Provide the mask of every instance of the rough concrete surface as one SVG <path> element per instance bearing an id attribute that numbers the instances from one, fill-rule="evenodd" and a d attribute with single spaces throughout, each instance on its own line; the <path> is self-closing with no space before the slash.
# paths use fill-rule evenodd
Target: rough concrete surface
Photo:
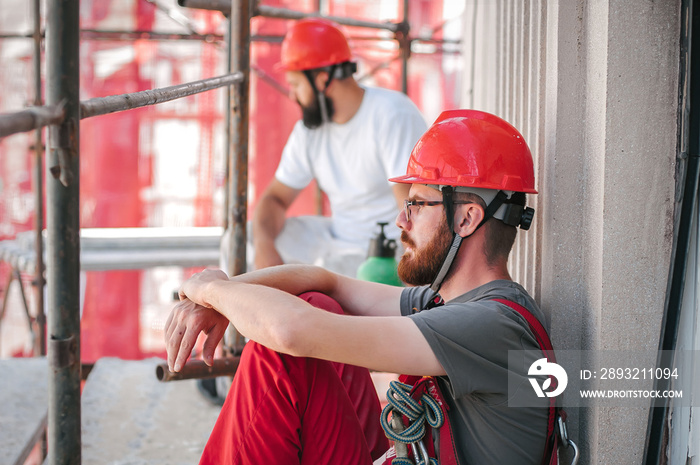
<path id="1" fill-rule="evenodd" d="M 166 383 L 159 382 L 155 375 L 155 366 L 164 361 L 155 358 L 141 361 L 125 361 L 114 358 L 103 358 L 96 363 L 86 382 L 82 397 L 82 463 L 89 465 L 188 465 L 198 463 L 201 453 L 218 415 L 220 408 L 207 402 L 198 391 L 194 380 L 177 381 Z"/>
<path id="2" fill-rule="evenodd" d="M 0 465 L 14 465 L 18 460 L 25 458 L 35 440 L 42 430 L 47 419 L 48 385 L 47 362 L 45 358 L 15 358 L 11 359 L 0 359 Z"/>

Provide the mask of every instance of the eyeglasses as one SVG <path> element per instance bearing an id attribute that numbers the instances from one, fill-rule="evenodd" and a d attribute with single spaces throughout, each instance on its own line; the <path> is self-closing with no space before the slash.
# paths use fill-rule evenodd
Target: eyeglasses
<path id="1" fill-rule="evenodd" d="M 416 200 L 407 200 L 407 198 L 404 202 L 404 212 L 406 217 L 406 221 L 410 220 L 411 209 L 409 208 L 412 206 L 419 206 L 417 207 L 443 205 L 443 201 L 438 201 Z M 475 202 L 469 201 L 453 201 L 452 204 L 469 204 Z"/>
<path id="2" fill-rule="evenodd" d="M 444 204 L 442 201 L 436 201 L 414 200 L 409 200 L 405 199 L 404 202 L 404 212 L 406 217 L 406 221 L 410 221 L 411 206 L 416 206 L 420 207 L 427 206 L 435 206 Z"/>

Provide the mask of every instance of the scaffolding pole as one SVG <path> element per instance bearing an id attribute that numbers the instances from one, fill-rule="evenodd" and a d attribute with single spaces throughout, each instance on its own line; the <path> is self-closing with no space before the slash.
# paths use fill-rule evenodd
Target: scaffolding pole
<path id="1" fill-rule="evenodd" d="M 198 9 L 203 9 L 207 10 L 218 11 L 222 13 L 227 16 L 230 16 L 231 8 L 231 0 L 178 0 L 178 5 L 182 7 Z"/>
<path id="2" fill-rule="evenodd" d="M 247 240 L 247 209 L 248 163 L 250 54 L 250 0 L 232 0 L 231 6 L 233 14 L 229 17 L 232 24 L 231 44 L 229 52 L 231 56 L 231 65 L 234 72 L 243 74 L 243 79 L 232 86 L 230 105 L 229 171 L 227 225 L 225 244 L 228 244 L 228 249 L 223 251 L 226 257 L 226 271 L 229 277 L 247 272 L 246 248 Z M 245 344 L 245 339 L 229 324 L 226 340 L 227 350 L 234 354 Z"/>
<path id="3" fill-rule="evenodd" d="M 50 106 L 44 106 L 32 107 L 18 112 L 0 115 L 0 137 L 3 137 L 18 133 L 31 131 L 52 124 L 59 124 L 64 120 L 65 114 L 64 107 L 60 104 Z"/>
<path id="4" fill-rule="evenodd" d="M 223 226 L 224 232 L 228 230 L 229 225 L 228 220 L 228 215 L 230 200 L 229 190 L 230 176 L 231 142 L 231 102 L 232 96 L 231 85 L 225 91 L 225 123 L 224 142 L 225 164 L 224 168 L 225 178 L 225 193 L 224 197 Z M 231 52 L 232 46 L 232 39 L 234 31 L 232 20 L 229 15 L 226 19 L 226 33 L 225 37 L 227 54 L 226 57 L 226 73 L 232 73 L 232 56 Z M 226 253 L 224 250 L 219 253 Z"/>
<path id="5" fill-rule="evenodd" d="M 411 51 L 410 26 L 408 21 L 409 15 L 409 0 L 403 0 L 403 20 L 400 24 L 400 30 L 395 33 L 399 42 L 402 68 L 401 77 L 402 92 L 407 95 L 408 93 L 408 60 L 410 57 Z"/>
<path id="6" fill-rule="evenodd" d="M 34 185 L 35 207 L 34 224 L 36 257 L 35 262 L 36 269 L 34 281 L 37 331 L 34 343 L 34 354 L 38 356 L 46 354 L 45 336 L 46 332 L 46 320 L 44 312 L 44 287 L 43 240 L 42 236 L 43 224 L 43 155 L 44 151 L 41 128 L 37 128 L 35 132 L 34 149 L 35 158 L 34 163 Z M 37 108 L 42 105 L 41 54 L 41 44 L 42 38 L 40 22 L 41 17 L 40 0 L 34 0 L 33 4 L 34 24 L 34 41 L 33 60 L 35 93 L 34 104 Z"/>
<path id="7" fill-rule="evenodd" d="M 49 465 L 81 464 L 80 351 L 79 274 L 80 270 L 79 249 L 79 80 L 79 0 L 49 0 L 47 20 L 47 103 L 53 107 L 64 101 L 66 116 L 62 124 L 50 127 L 46 185 L 47 191 L 47 229 L 48 233 L 47 266 L 49 342 L 48 347 L 49 377 L 48 436 Z"/>
<path id="8" fill-rule="evenodd" d="M 185 40 L 200 41 L 211 43 L 215 43 L 223 41 L 223 36 L 219 34 L 211 34 L 189 33 L 185 34 L 148 31 L 140 30 L 111 30 L 81 29 L 81 40 L 110 40 L 114 41 L 131 40 L 177 41 Z"/>
<path id="9" fill-rule="evenodd" d="M 288 9 L 272 7 L 265 5 L 258 5 L 255 12 L 254 16 L 259 16 L 271 18 L 288 19 L 302 19 L 310 17 L 321 17 L 346 26 L 388 30 L 392 32 L 396 32 L 401 28 L 400 24 L 388 22 L 374 22 L 354 19 L 345 17 L 329 16 L 323 15 L 317 12 L 301 12 Z"/>
<path id="10" fill-rule="evenodd" d="M 293 19 L 297 20 L 309 17 L 321 17 L 346 26 L 371 28 L 388 30 L 392 32 L 396 32 L 402 28 L 400 24 L 388 22 L 374 22 L 354 19 L 350 18 L 324 15 L 319 12 L 304 12 L 288 9 L 272 7 L 265 5 L 257 5 L 251 16 L 258 16 L 282 19 Z M 218 11 L 227 16 L 231 16 L 231 2 L 224 0 L 178 0 L 179 5 L 187 8 L 202 9 Z"/>
<path id="11" fill-rule="evenodd" d="M 227 87 L 242 81 L 244 74 L 240 72 L 226 75 L 163 88 L 148 90 L 132 93 L 94 98 L 79 103 L 80 119 L 103 115 L 166 102 L 189 96 L 222 87 Z M 34 107 L 15 113 L 0 115 L 0 137 L 62 123 L 65 117 L 67 121 L 66 110 L 60 105 Z"/>
<path id="12" fill-rule="evenodd" d="M 231 74 L 192 82 L 158 89 L 148 90 L 132 93 L 90 99 L 80 103 L 81 119 L 147 106 L 158 104 L 241 82 L 244 78 L 244 73 L 238 72 Z"/>
<path id="13" fill-rule="evenodd" d="M 246 0 L 232 0 L 233 13 L 231 19 L 233 26 L 230 49 L 232 70 L 236 73 L 240 73 L 243 77 L 232 87 L 231 96 L 231 107 L 230 124 L 231 134 L 229 142 L 229 171 L 230 175 L 229 194 L 231 203 L 227 212 L 228 220 L 228 227 L 231 233 L 230 247 L 228 251 L 228 275 L 236 275 L 244 273 L 247 267 L 246 260 L 246 239 L 248 170 L 249 101 L 250 39 L 250 2 Z"/>

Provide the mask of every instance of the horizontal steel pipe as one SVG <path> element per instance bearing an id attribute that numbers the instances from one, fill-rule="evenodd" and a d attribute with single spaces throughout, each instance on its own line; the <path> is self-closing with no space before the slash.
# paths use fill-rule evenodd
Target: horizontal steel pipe
<path id="1" fill-rule="evenodd" d="M 233 84 L 241 81 L 243 77 L 242 73 L 235 73 L 227 75 L 163 88 L 132 93 L 91 99 L 80 103 L 80 118 L 82 119 L 161 103 Z"/>
<path id="2" fill-rule="evenodd" d="M 198 9 L 203 9 L 210 10 L 219 11 L 228 16 L 231 10 L 231 0 L 178 0 L 178 5 L 182 7 Z"/>
<path id="3" fill-rule="evenodd" d="M 22 39 L 29 38 L 29 39 L 33 38 L 33 33 L 29 32 L 30 33 L 6 33 L 0 34 L 0 39 Z"/>
<path id="4" fill-rule="evenodd" d="M 357 27 L 361 27 L 373 29 L 381 29 L 388 30 L 395 33 L 401 29 L 401 25 L 396 23 L 386 22 L 382 23 L 359 20 L 344 17 L 330 16 L 322 15 L 318 13 L 301 12 L 293 10 L 281 8 L 277 8 L 264 5 L 258 5 L 256 11 L 252 12 L 255 16 L 259 16 L 284 19 L 301 19 L 309 17 L 322 17 L 343 25 Z"/>
<path id="5" fill-rule="evenodd" d="M 166 363 L 159 364 L 156 368 L 156 376 L 159 381 L 164 382 L 191 379 L 197 379 L 212 378 L 220 376 L 233 376 L 237 369 L 240 361 L 240 357 L 226 357 L 213 360 L 213 366 L 208 366 L 201 360 L 191 360 L 186 363 L 180 372 L 175 373 L 170 371 Z"/>
<path id="6" fill-rule="evenodd" d="M 399 30 L 400 26 L 393 23 L 381 23 L 365 21 L 342 17 L 320 15 L 319 13 L 309 12 L 303 12 L 287 9 L 271 7 L 266 5 L 258 5 L 252 15 L 267 17 L 285 19 L 302 19 L 308 17 L 323 17 L 343 25 L 350 26 L 363 27 L 375 29 L 383 29 L 395 32 Z M 219 11 L 228 17 L 231 12 L 231 1 L 227 0 L 178 0 L 178 4 L 183 7 L 190 8 L 212 10 Z"/>
<path id="7" fill-rule="evenodd" d="M 111 30 L 81 29 L 81 40 L 110 40 L 114 41 L 129 40 L 148 40 L 169 41 L 186 40 L 201 41 L 211 43 L 223 41 L 223 36 L 219 34 L 205 34 L 191 33 L 187 34 L 173 33 L 167 33 L 139 30 Z"/>
<path id="8" fill-rule="evenodd" d="M 45 106 L 33 107 L 14 113 L 0 115 L 0 137 L 2 137 L 17 133 L 26 132 L 49 125 L 61 123 L 65 117 L 65 109 L 60 106 Z"/>

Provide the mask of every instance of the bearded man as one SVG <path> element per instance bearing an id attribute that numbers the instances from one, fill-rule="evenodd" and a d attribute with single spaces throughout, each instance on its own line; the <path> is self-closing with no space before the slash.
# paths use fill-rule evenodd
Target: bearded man
<path id="1" fill-rule="evenodd" d="M 527 368 L 509 366 L 508 351 L 539 351 L 537 328 L 545 318 L 530 295 L 510 277 L 506 264 L 518 227 L 528 229 L 535 211 L 525 206 L 525 193 L 535 194 L 532 156 L 520 132 L 500 118 L 480 111 L 458 110 L 444 112 L 413 148 L 405 175 L 391 180 L 411 187 L 396 220 L 405 250 L 399 266 L 400 278 L 415 287 L 402 288 L 360 281 L 311 266 L 278 266 L 230 278 L 220 271 L 207 271 L 194 275 L 179 289 L 182 300 L 174 309 L 165 327 L 169 367 L 180 371 L 201 331 L 207 335 L 202 357 L 209 363 L 229 321 L 252 341 L 247 344 L 229 394 L 202 456 L 201 464 L 351 464 L 391 463 L 393 455 L 438 459 L 440 464 L 540 464 L 552 454 L 548 424 L 553 413 L 546 400 L 520 408 L 509 407 L 509 378 L 516 377 L 516 392 L 529 387 Z M 436 405 L 433 417 L 409 420 L 408 402 L 397 407 L 393 419 L 382 413 L 366 369 L 414 375 L 409 384 L 395 385 L 421 400 L 420 405 Z M 401 432 L 425 421 L 432 427 L 420 437 L 404 440 Z M 397 451 L 387 453 L 385 433 L 397 443 Z"/>
<path id="2" fill-rule="evenodd" d="M 315 264 L 354 277 L 357 268 L 366 257 L 369 242 L 378 231 L 377 223 L 392 223 L 408 190 L 404 185 L 391 185 L 386 179 L 403 174 L 411 148 L 427 128 L 419 111 L 407 96 L 396 91 L 360 85 L 352 76 L 356 69 L 346 37 L 335 23 L 319 18 L 310 18 L 295 22 L 283 40 L 280 68 L 284 70 L 290 98 L 298 103 L 302 111 L 302 119 L 297 122 L 285 146 L 274 178 L 262 195 L 252 219 L 253 266 L 257 269 L 285 263 Z M 314 179 L 330 201 L 331 217 L 311 216 L 286 218 L 287 211 L 299 194 Z M 387 230 L 387 238 L 398 239 L 398 229 L 392 227 Z"/>

